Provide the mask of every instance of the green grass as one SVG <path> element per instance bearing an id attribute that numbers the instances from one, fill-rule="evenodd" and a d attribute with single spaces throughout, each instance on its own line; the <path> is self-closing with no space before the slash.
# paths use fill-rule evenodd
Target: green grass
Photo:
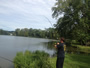
<path id="1" fill-rule="evenodd" d="M 90 65 L 90 54 L 89 56 L 87 55 L 82 55 L 70 54 L 66 54 L 66 56 L 64 62 L 64 68 L 90 68 L 89 63 Z M 50 64 L 51 64 L 53 68 L 56 68 L 56 57 L 52 57 L 54 58 L 49 58 Z"/>
<path id="2" fill-rule="evenodd" d="M 90 46 L 86 46 L 78 45 L 71 45 L 74 46 L 78 47 L 78 48 L 81 52 L 90 53 Z"/>
<path id="3" fill-rule="evenodd" d="M 42 51 L 31 52 L 29 51 L 25 51 L 25 53 L 21 52 L 18 52 L 15 58 L 14 57 L 15 68 L 56 68 L 56 59 L 58 58 L 55 57 L 51 58 L 53 57 L 48 57 L 50 56 L 46 53 Z M 86 54 L 66 54 L 65 57 L 64 64 L 64 68 L 90 68 L 90 64 L 89 66 L 90 62 L 90 55 Z"/>

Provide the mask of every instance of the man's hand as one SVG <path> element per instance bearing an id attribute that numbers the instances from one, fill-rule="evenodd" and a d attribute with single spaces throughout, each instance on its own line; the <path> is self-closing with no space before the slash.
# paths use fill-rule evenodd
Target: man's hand
<path id="1" fill-rule="evenodd" d="M 54 45 L 55 48 L 57 48 L 57 45 Z"/>
<path id="2" fill-rule="evenodd" d="M 56 44 L 59 45 L 59 43 Z"/>

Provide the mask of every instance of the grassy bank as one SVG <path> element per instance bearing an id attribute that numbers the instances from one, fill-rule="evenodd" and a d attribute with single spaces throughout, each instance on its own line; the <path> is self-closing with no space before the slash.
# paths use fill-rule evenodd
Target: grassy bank
<path id="1" fill-rule="evenodd" d="M 90 68 L 89 63 L 90 65 L 90 54 L 89 56 L 87 55 L 82 55 L 70 54 L 66 54 L 65 60 L 64 63 L 64 68 Z M 53 68 L 56 68 L 56 57 L 52 57 L 54 58 L 49 58 L 50 64 L 51 64 Z"/>
<path id="2" fill-rule="evenodd" d="M 74 46 L 78 48 L 81 52 L 90 53 L 90 46 L 86 46 L 78 45 L 73 45 L 72 43 L 72 46 Z"/>
<path id="3" fill-rule="evenodd" d="M 19 52 L 17 54 L 15 58 L 14 57 L 15 68 L 56 68 L 56 57 L 52 57 L 54 58 L 50 57 L 48 57 L 50 56 L 46 53 L 42 51 L 31 52 L 29 51 L 25 51 L 25 53 Z M 90 55 L 80 54 L 79 55 L 75 54 L 66 54 L 65 60 L 64 63 L 64 68 L 90 68 L 89 63 L 90 65 Z"/>

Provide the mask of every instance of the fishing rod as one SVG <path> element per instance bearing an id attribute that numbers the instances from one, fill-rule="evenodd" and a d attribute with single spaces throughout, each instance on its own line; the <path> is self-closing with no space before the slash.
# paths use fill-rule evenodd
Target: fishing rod
<path id="1" fill-rule="evenodd" d="M 53 28 L 53 26 L 51 22 L 47 17 L 43 15 L 44 18 L 46 18 Z"/>
<path id="2" fill-rule="evenodd" d="M 50 20 L 49 19 L 49 18 L 43 15 L 42 16 L 46 19 L 47 19 L 49 23 L 50 23 L 53 28 L 54 26 Z M 60 26 L 58 25 L 60 24 L 56 25 L 56 27 Z"/>
<path id="3" fill-rule="evenodd" d="M 52 28 L 54 27 L 52 23 L 49 19 L 49 18 L 43 15 L 42 16 L 46 19 L 47 19 L 50 24 L 51 24 Z M 52 34 L 53 32 L 53 34 L 57 32 L 54 30 L 53 30 Z M 57 26 L 58 26 L 58 25 L 57 24 Z M 57 37 L 57 39 L 58 39 L 58 38 Z"/>
<path id="4" fill-rule="evenodd" d="M 51 25 L 53 27 L 55 27 L 51 24 L 53 23 L 48 19 L 49 18 L 43 15 L 44 19 L 45 17 Z M 53 32 L 54 33 L 56 33 L 54 29 Z M 58 24 L 56 27 L 59 26 Z M 57 37 L 57 39 L 58 39 L 58 38 Z M 56 44 L 56 43 L 55 42 L 55 44 Z"/>

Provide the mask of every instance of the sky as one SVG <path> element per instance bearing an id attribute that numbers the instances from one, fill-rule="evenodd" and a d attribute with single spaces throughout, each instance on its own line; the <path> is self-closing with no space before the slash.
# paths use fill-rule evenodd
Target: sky
<path id="1" fill-rule="evenodd" d="M 41 29 L 49 28 L 50 27 L 54 27 L 49 23 L 51 22 L 53 24 L 57 23 L 56 22 L 56 19 L 52 18 L 52 11 L 51 9 L 54 5 L 56 1 L 57 0 L 0 0 L 0 29 L 11 31 L 15 30 L 17 28 L 21 28 L 19 29 L 26 28 Z M 50 22 L 46 19 L 45 17 L 46 17 L 51 21 Z"/>

